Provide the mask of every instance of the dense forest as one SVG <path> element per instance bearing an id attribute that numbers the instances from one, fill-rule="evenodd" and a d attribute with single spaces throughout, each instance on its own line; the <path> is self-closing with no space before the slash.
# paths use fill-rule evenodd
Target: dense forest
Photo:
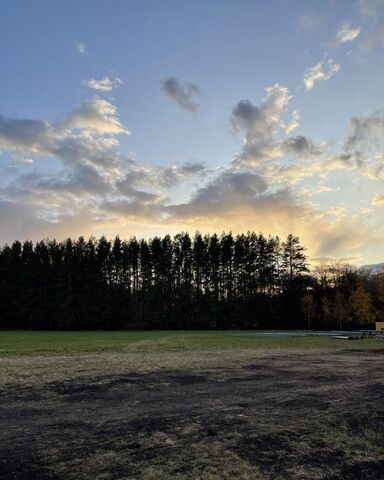
<path id="1" fill-rule="evenodd" d="M 0 249 L 0 328 L 41 329 L 132 329 L 136 328 L 163 329 L 288 328 L 345 329 L 373 327 L 373 321 L 384 318 L 384 273 L 373 274 L 348 267 L 324 267 L 309 273 L 305 251 L 298 238 L 290 234 L 283 242 L 278 238 L 250 232 L 235 236 L 230 233 L 208 235 L 181 233 L 172 238 L 168 234 L 162 238 L 121 240 L 118 236 L 111 242 L 106 237 L 61 241 L 47 240 L 36 243 L 15 241 L 11 246 L 6 245 Z"/>

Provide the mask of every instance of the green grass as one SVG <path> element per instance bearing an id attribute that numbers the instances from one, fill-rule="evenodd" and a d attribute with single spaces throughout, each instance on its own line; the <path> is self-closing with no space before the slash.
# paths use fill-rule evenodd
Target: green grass
<path id="1" fill-rule="evenodd" d="M 318 348 L 349 348 L 384 347 L 384 339 L 354 340 L 339 340 L 323 337 L 267 338 L 248 336 L 244 336 L 245 331 L 113 331 L 109 332 L 99 331 L 75 331 L 63 332 L 41 331 L 0 331 L 0 355 L 7 354 L 26 354 L 100 352 L 106 351 L 115 352 L 127 352 L 144 351 L 148 352 L 229 349 L 286 348 L 301 348 L 305 349 Z"/>

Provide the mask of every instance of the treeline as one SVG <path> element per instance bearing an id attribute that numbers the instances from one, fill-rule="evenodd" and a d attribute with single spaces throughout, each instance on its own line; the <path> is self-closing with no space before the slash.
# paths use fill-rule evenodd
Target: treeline
<path id="1" fill-rule="evenodd" d="M 355 328 L 372 326 L 375 319 L 383 316 L 384 304 L 384 275 L 371 275 L 347 268 L 327 268 L 310 275 L 304 248 L 297 237 L 290 235 L 283 241 L 252 232 L 235 236 L 229 233 L 208 235 L 181 233 L 172 238 L 168 235 L 161 238 L 121 240 L 118 236 L 111 242 L 106 237 L 63 241 L 15 242 L 0 249 L 0 328 L 39 329 L 110 329 L 133 328 L 186 329 L 241 328 Z"/>

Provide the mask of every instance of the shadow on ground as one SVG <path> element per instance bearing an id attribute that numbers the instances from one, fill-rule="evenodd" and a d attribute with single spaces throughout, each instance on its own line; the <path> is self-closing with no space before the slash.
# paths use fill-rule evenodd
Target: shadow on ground
<path id="1" fill-rule="evenodd" d="M 383 351 L 348 351 L 333 352 L 274 352 L 260 356 L 255 352 L 237 359 L 235 354 L 218 360 L 217 353 L 197 364 L 178 366 L 180 353 L 170 353 L 174 368 L 160 366 L 149 371 L 136 372 L 133 364 L 86 373 L 58 378 L 47 374 L 42 381 L 27 383 L 15 379 L 1 383 L 0 412 L 0 478 L 6 480 L 35 480 L 92 479 L 100 480 L 135 479 L 139 480 L 192 479 L 220 480 L 224 479 L 317 480 L 384 480 Z M 66 362 L 77 362 L 76 368 L 80 369 L 81 357 L 68 357 Z M 46 357 L 51 369 L 55 372 L 55 357 Z"/>

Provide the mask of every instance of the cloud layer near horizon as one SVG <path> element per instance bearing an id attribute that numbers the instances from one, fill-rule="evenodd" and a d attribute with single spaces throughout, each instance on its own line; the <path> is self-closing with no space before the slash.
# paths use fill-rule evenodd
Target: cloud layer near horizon
<path id="1" fill-rule="evenodd" d="M 28 238 L 37 239 L 47 237 L 62 239 L 70 235 L 150 235 L 163 231 L 175 232 L 181 229 L 211 231 L 231 230 L 237 233 L 249 229 L 282 236 L 292 232 L 300 235 L 309 248 L 311 257 L 338 257 L 359 254 L 367 246 L 383 239 L 383 230 L 374 230 L 365 220 L 366 215 L 358 212 L 351 218 L 340 208 L 321 209 L 313 197 L 339 191 L 327 185 L 328 178 L 341 172 L 353 178 L 358 175 L 373 181 L 384 176 L 383 160 L 372 151 L 384 132 L 383 113 L 351 119 L 351 133 L 337 150 L 326 142 L 319 145 L 303 134 L 293 134 L 299 127 L 299 112 L 288 109 L 292 97 L 285 86 L 276 84 L 266 88 L 265 95 L 258 105 L 245 98 L 233 106 L 230 120 L 234 134 L 243 136 L 243 144 L 228 165 L 215 172 L 196 161 L 165 166 L 144 166 L 121 152 L 120 138 L 131 133 L 120 121 L 116 106 L 111 102 L 96 96 L 89 99 L 54 123 L 37 119 L 23 119 L 0 116 L 0 149 L 18 158 L 31 157 L 40 162 L 30 170 L 15 171 L 0 187 L 0 215 L 6 228 L 0 231 L 2 242 Z M 190 191 L 190 199 L 180 203 L 172 192 L 181 184 Z M 52 173 L 40 166 L 51 159 L 59 163 L 59 170 Z M 372 199 L 372 208 L 381 208 L 381 196 Z M 314 185 L 309 194 L 302 181 L 309 181 Z M 199 187 L 193 184 L 198 179 Z"/>

